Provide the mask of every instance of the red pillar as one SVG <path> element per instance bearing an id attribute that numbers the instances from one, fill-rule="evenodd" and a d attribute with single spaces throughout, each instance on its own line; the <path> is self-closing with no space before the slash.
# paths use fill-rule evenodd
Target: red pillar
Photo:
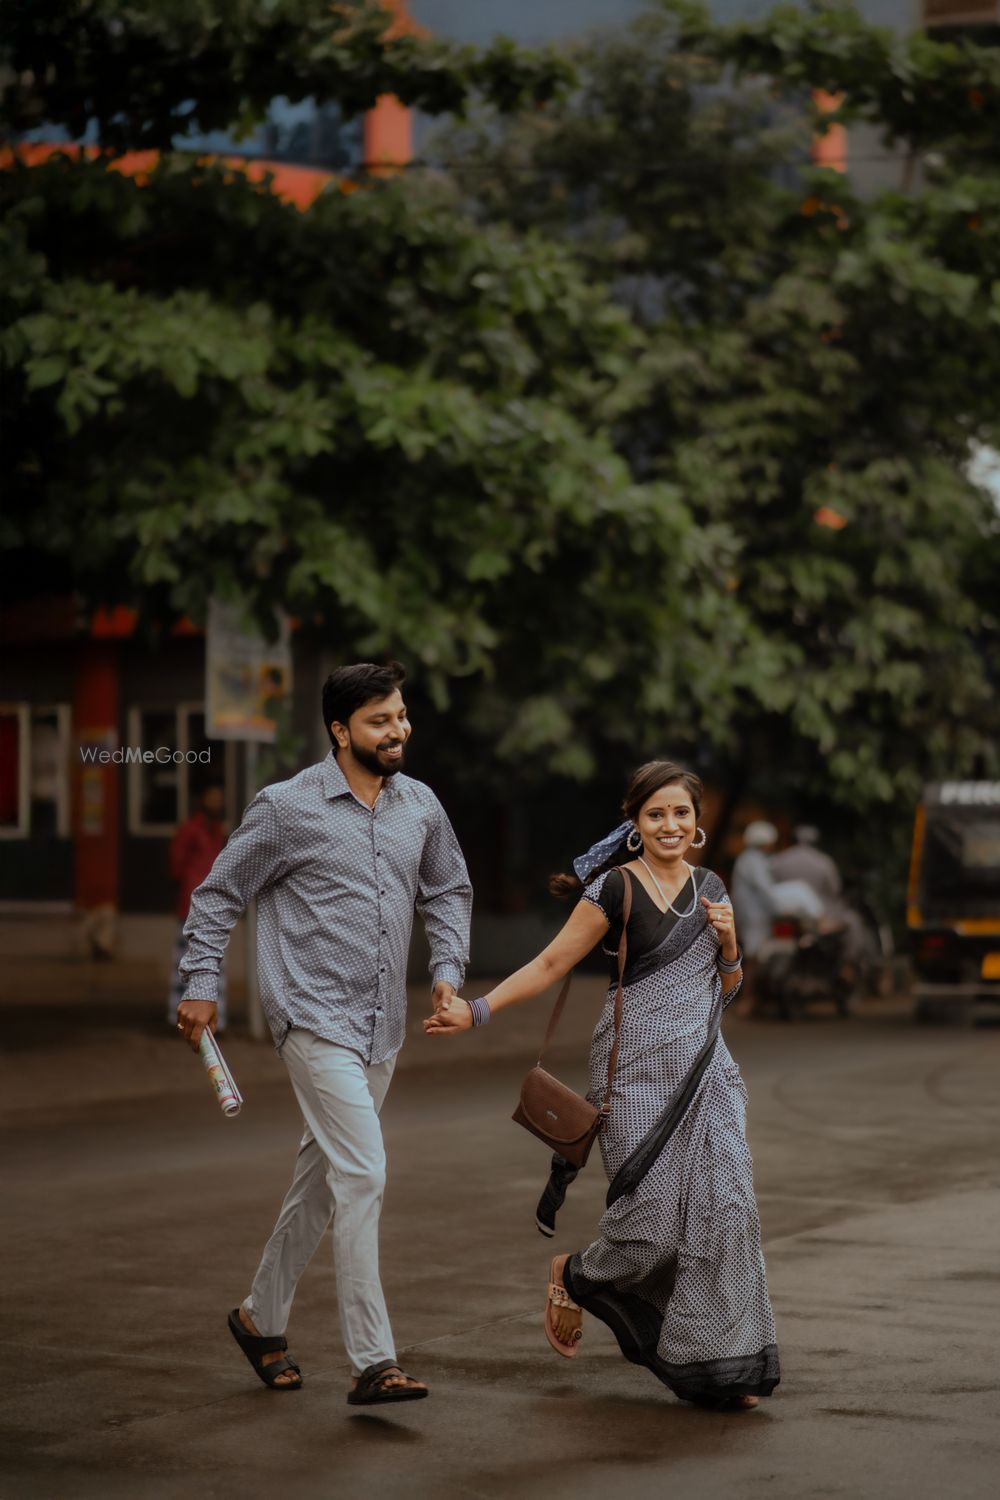
<path id="1" fill-rule="evenodd" d="M 847 132 L 844 126 L 838 124 L 829 127 L 824 134 L 815 136 L 812 145 L 812 158 L 815 165 L 846 173 L 848 161 L 848 141 Z M 834 95 L 822 90 L 813 90 L 813 99 L 819 110 L 825 114 L 834 113 L 843 103 L 843 95 Z"/>
<path id="2" fill-rule="evenodd" d="M 383 95 L 378 98 L 374 108 L 364 116 L 364 160 L 368 171 L 375 175 L 389 175 L 412 160 L 412 112 L 393 96 Z M 394 19 L 387 32 L 388 37 L 409 34 L 423 34 L 408 15 L 406 0 L 383 0 L 383 8 L 392 12 Z"/>
<path id="3" fill-rule="evenodd" d="M 406 165 L 412 158 L 412 137 L 411 112 L 393 96 L 383 95 L 377 101 L 374 109 L 366 114 L 364 120 L 364 157 L 367 170 L 374 175 L 388 175 Z"/>
<path id="4" fill-rule="evenodd" d="M 84 761 L 80 749 L 112 751 L 118 747 L 118 736 L 120 692 L 117 642 L 89 640 L 80 643 L 73 702 L 74 740 L 73 830 L 75 863 L 75 899 L 77 907 L 85 911 L 102 906 L 117 906 L 119 889 L 119 767 L 112 763 L 103 764 L 95 757 Z"/>

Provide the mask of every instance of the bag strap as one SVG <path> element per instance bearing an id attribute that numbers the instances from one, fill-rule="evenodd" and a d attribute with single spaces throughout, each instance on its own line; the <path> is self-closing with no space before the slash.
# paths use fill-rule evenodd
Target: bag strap
<path id="1" fill-rule="evenodd" d="M 632 882 L 624 868 L 621 871 L 623 883 L 622 914 L 622 927 L 617 956 L 618 960 L 618 977 L 614 1003 L 614 1036 L 608 1064 L 608 1077 L 605 1095 L 600 1111 L 603 1116 L 607 1116 L 610 1112 L 614 1078 L 617 1063 L 623 1006 L 623 980 L 627 955 L 627 925 L 631 910 Z"/>
<path id="2" fill-rule="evenodd" d="M 609 1061 L 607 1089 L 600 1113 L 606 1115 L 610 1111 L 612 1088 L 618 1053 L 623 1004 L 623 978 L 627 955 L 627 925 L 630 915 L 632 895 L 632 884 L 624 869 L 620 869 L 623 885 L 622 908 L 622 930 L 617 952 L 618 968 L 618 978 L 614 1006 L 614 1038 Z M 572 969 L 564 980 L 554 1006 L 538 1057 L 538 1065 L 541 1065 L 542 1057 L 553 1037 L 567 999 L 573 974 Z"/>

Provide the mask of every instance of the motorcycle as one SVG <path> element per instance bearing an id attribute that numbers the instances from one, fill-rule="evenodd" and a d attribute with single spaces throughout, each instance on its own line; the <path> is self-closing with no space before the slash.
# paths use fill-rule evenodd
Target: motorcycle
<path id="1" fill-rule="evenodd" d="M 861 976 L 857 965 L 849 957 L 846 928 L 798 916 L 780 915 L 773 918 L 771 935 L 758 952 L 758 991 L 761 1000 L 774 1005 L 781 1020 L 790 1022 L 812 1002 L 833 1000 L 838 1016 L 846 1019 L 852 1014 L 861 990 Z"/>

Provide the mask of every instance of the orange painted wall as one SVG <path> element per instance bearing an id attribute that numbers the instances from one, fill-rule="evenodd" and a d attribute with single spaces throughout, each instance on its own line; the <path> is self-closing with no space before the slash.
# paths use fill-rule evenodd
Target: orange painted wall
<path id="1" fill-rule="evenodd" d="M 271 189 L 278 197 L 303 209 L 309 206 L 331 181 L 336 181 L 342 191 L 353 191 L 354 184 L 332 178 L 331 174 L 314 169 L 264 161 L 230 157 L 223 158 L 203 157 L 204 162 L 220 162 L 252 183 L 262 183 L 267 176 L 271 177 Z M 32 167 L 56 155 L 78 156 L 82 154 L 93 159 L 99 156 L 97 148 L 38 143 L 20 145 L 0 150 L 0 170 L 16 161 Z M 149 176 L 159 163 L 160 153 L 153 151 L 127 153 L 110 161 L 110 168 L 141 181 Z"/>

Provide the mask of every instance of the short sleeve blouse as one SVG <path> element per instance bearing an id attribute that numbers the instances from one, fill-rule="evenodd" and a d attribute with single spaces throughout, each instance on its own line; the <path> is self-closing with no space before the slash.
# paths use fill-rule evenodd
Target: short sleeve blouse
<path id="1" fill-rule="evenodd" d="M 624 870 L 616 868 L 602 873 L 587 885 L 582 894 L 582 898 L 601 910 L 609 924 L 609 930 L 603 941 L 603 946 L 608 950 L 616 949 L 621 935 L 621 920 L 623 897 L 623 883 L 628 877 Z"/>

